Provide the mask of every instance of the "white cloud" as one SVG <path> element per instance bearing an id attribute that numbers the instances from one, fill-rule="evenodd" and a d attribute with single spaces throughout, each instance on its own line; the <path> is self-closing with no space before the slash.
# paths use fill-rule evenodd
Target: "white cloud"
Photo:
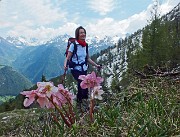
<path id="1" fill-rule="evenodd" d="M 47 28 L 43 26 L 38 27 L 40 28 L 32 29 L 26 26 L 24 26 L 21 24 L 17 26 L 16 27 L 14 30 L 10 30 L 8 33 L 8 35 L 17 37 L 19 36 L 23 36 L 30 39 L 31 38 L 36 38 L 40 40 L 41 41 L 47 41 L 61 34 L 63 35 L 64 34 L 68 34 L 72 36 L 74 36 L 74 30 L 79 26 L 76 24 L 72 23 L 68 23 L 58 28 Z"/>
<path id="2" fill-rule="evenodd" d="M 20 21 L 21 22 L 25 22 L 29 21 L 33 24 L 37 26 L 46 25 L 56 22 L 61 21 L 61 22 L 66 21 L 66 15 L 67 13 L 60 9 L 59 6 L 54 6 L 50 0 L 18 0 L 18 2 L 11 3 L 13 2 L 10 0 L 6 0 L 5 2 L 3 1 L 1 2 L 0 13 L 0 18 L 4 20 L 3 22 L 9 23 L 7 22 L 13 22 L 12 25 L 12 27 L 18 25 Z M 1 22 L 0 20 L 0 25 L 2 26 L 2 20 Z M 7 4 L 10 3 L 12 4 Z"/>
<path id="3" fill-rule="evenodd" d="M 111 34 L 112 36 L 117 35 L 123 37 L 127 34 L 125 33 L 133 33 L 137 31 L 138 29 L 142 29 L 146 24 L 147 26 L 149 19 L 150 21 L 151 16 L 152 4 L 150 4 L 147 8 L 147 9 L 126 19 L 119 21 L 114 20 L 111 18 L 106 18 L 98 21 L 88 26 L 90 31 L 92 31 L 97 32 L 95 34 L 102 36 Z M 159 9 L 162 16 L 163 15 L 170 11 L 174 6 L 175 5 L 179 4 L 178 3 L 177 1 L 175 2 L 171 0 L 167 0 L 166 2 L 161 5 L 160 5 Z"/>
<path id="4" fill-rule="evenodd" d="M 0 19 L 0 27 L 1 29 L 4 28 L 12 26 L 14 24 L 12 22 L 2 21 Z"/>
<path id="5" fill-rule="evenodd" d="M 152 4 L 148 6 L 145 10 L 126 19 L 122 20 L 118 20 L 111 17 L 105 16 L 101 19 L 93 18 L 93 17 L 86 20 L 82 17 L 80 12 L 74 12 L 73 17 L 70 21 L 67 22 L 66 15 L 69 15 L 61 9 L 61 4 L 66 0 L 54 0 L 52 4 L 52 0 L 19 0 L 17 3 L 11 4 L 11 0 L 5 0 L 0 2 L 0 29 L 7 31 L 3 28 L 9 28 L 7 35 L 18 36 L 24 36 L 28 38 L 36 38 L 43 41 L 46 41 L 58 35 L 68 34 L 74 37 L 74 31 L 79 25 L 83 25 L 87 31 L 87 35 L 95 35 L 101 37 L 106 36 L 112 36 L 117 35 L 123 37 L 128 33 L 133 33 L 147 24 L 147 20 L 149 20 L 150 15 L 150 11 L 152 7 Z M 90 0 L 89 5 L 95 12 L 99 12 L 99 14 L 104 15 L 116 8 L 116 2 L 119 0 Z M 169 12 L 174 6 L 178 4 L 177 0 L 166 0 L 161 6 L 160 4 L 161 14 Z M 6 34 L 1 31 L 0 34 Z"/>
<path id="6" fill-rule="evenodd" d="M 59 29 L 54 29 L 52 24 L 56 22 L 66 22 L 66 12 L 64 12 L 59 8 L 61 3 L 62 2 L 55 2 L 59 4 L 57 5 L 52 5 L 52 1 L 50 0 L 19 0 L 13 3 L 12 2 L 11 0 L 5 0 L 7 1 L 2 1 L 0 7 L 0 28 L 4 29 L 8 28 L 10 30 L 8 30 L 6 35 L 19 36 L 32 37 L 36 37 L 39 39 L 46 40 L 57 34 L 55 31 Z M 41 26 L 45 26 L 46 25 L 51 26 L 52 28 L 48 27 L 46 28 Z"/>
<path id="7" fill-rule="evenodd" d="M 146 25 L 147 21 L 148 13 L 144 11 L 142 12 L 134 15 L 124 20 L 118 21 L 113 20 L 115 19 L 109 18 L 105 18 L 94 23 L 90 23 L 86 26 L 87 28 L 87 34 L 101 36 L 101 37 L 108 36 L 113 36 L 117 35 L 123 37 L 127 34 L 125 33 L 133 33 L 139 29 L 143 28 Z"/>
<path id="8" fill-rule="evenodd" d="M 89 7 L 96 12 L 99 12 L 100 15 L 106 15 L 106 13 L 110 12 L 114 9 L 115 5 L 116 4 L 114 0 L 90 0 L 89 3 Z"/>
<path id="9" fill-rule="evenodd" d="M 56 7 L 52 5 L 52 2 L 45 0 L 47 1 L 43 0 L 25 0 L 27 1 L 22 0 L 21 2 L 26 8 L 26 10 L 28 13 L 29 18 L 33 18 L 33 19 L 37 24 L 42 25 L 53 23 L 53 22 L 61 20 L 61 21 L 66 20 L 65 15 L 66 17 L 66 13 L 62 11 L 60 13 L 59 9 L 60 11 L 59 7 Z"/>
<path id="10" fill-rule="evenodd" d="M 128 29 L 127 27 L 126 32 L 133 33 L 139 29 L 142 29 L 148 22 L 150 15 L 151 14 L 147 11 L 143 11 L 138 14 L 134 14 L 134 15 L 130 17 L 126 20 L 129 24 Z"/>
<path id="11" fill-rule="evenodd" d="M 64 24 L 64 25 L 58 28 L 58 33 L 57 31 L 58 36 L 60 34 L 68 34 L 72 36 L 72 38 L 75 34 L 75 29 L 81 25 L 77 24 L 76 24 L 72 22 L 70 23 Z"/>
<path id="12" fill-rule="evenodd" d="M 21 26 L 17 26 L 15 30 L 12 30 L 7 33 L 11 36 L 18 36 L 16 37 L 22 36 L 28 38 L 28 39 L 35 38 L 39 39 L 39 41 L 47 41 L 56 36 L 57 36 L 57 29 L 51 28 L 46 28 L 42 26 L 40 28 L 32 29 L 27 28 L 29 27 Z"/>

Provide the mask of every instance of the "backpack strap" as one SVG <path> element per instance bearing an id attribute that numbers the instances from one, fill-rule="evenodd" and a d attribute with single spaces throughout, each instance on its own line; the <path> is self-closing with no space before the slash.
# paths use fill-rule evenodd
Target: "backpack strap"
<path id="1" fill-rule="evenodd" d="M 86 64 L 87 66 L 87 62 L 88 50 L 88 44 L 86 43 L 87 44 L 86 47 L 86 55 L 85 62 L 80 64 L 78 59 L 77 50 L 77 46 L 76 42 L 72 42 L 74 45 L 73 56 L 72 54 L 71 60 L 72 62 L 72 58 L 75 54 L 76 55 L 78 64 L 74 64 L 74 66 L 81 66 L 83 71 L 85 71 L 83 69 L 83 65 Z"/>
<path id="2" fill-rule="evenodd" d="M 76 55 L 78 63 L 79 64 L 77 52 L 77 46 L 76 42 L 73 42 L 74 46 L 74 48 L 72 58 L 75 54 Z"/>
<path id="3" fill-rule="evenodd" d="M 86 53 L 85 64 L 87 65 L 88 53 L 88 44 L 86 42 Z"/>
<path id="4" fill-rule="evenodd" d="M 74 46 L 73 55 L 72 56 L 75 54 L 77 58 L 77 62 L 78 60 L 77 50 L 77 46 L 76 42 L 73 42 Z M 87 60 L 88 50 L 88 44 L 86 42 L 86 58 Z M 79 62 L 78 63 L 79 65 Z"/>
<path id="5" fill-rule="evenodd" d="M 86 43 L 86 53 L 88 56 L 88 43 Z"/>

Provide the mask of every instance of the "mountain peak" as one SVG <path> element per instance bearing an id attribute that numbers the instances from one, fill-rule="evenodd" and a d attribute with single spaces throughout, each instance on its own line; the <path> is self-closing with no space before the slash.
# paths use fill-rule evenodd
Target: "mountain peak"
<path id="1" fill-rule="evenodd" d="M 17 37 L 10 36 L 6 37 L 6 39 L 7 41 L 16 45 L 16 47 L 20 47 L 31 46 L 35 46 L 40 45 L 46 43 L 42 41 L 40 41 L 36 38 L 27 38 L 23 36 Z"/>

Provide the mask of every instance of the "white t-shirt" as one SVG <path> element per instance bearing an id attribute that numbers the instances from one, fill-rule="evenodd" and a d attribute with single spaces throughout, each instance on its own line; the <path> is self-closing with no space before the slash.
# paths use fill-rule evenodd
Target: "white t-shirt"
<path id="1" fill-rule="evenodd" d="M 82 47 L 77 41 L 75 41 L 77 46 L 77 55 L 76 54 L 73 55 L 72 59 L 73 63 L 74 61 L 77 65 L 79 61 L 79 65 L 80 64 L 84 62 L 85 62 L 86 54 L 86 47 Z M 72 52 L 73 54 L 74 49 L 74 45 L 72 42 L 71 44 L 68 51 Z M 73 69 L 77 70 L 82 71 L 82 67 L 80 66 L 75 66 L 75 68 Z M 83 66 L 83 70 L 86 71 L 88 66 L 87 67 L 85 63 Z M 77 58 L 78 55 L 78 61 Z"/>

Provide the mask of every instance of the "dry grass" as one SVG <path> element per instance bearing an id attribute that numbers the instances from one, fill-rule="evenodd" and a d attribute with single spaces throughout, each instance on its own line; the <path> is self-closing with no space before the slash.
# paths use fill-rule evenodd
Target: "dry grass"
<path id="1" fill-rule="evenodd" d="M 95 137 L 114 136 L 120 137 L 133 136 L 161 136 L 165 137 L 168 136 L 176 137 L 180 135 L 180 96 L 179 85 L 168 80 L 164 79 L 155 79 L 151 80 L 138 80 L 133 83 L 126 91 L 122 92 L 113 93 L 106 98 L 106 103 L 100 101 L 100 108 L 94 115 L 94 122 L 90 122 L 88 113 L 82 117 L 77 115 L 77 119 L 78 119 L 72 128 L 67 128 L 59 118 L 59 125 L 55 124 L 51 117 L 51 112 L 43 109 L 28 109 L 16 110 L 9 112 L 0 113 L 0 135 L 4 137 L 7 136 L 27 137 L 31 136 L 35 137 L 44 136 L 52 137 L 56 136 L 79 137 L 91 136 Z"/>

